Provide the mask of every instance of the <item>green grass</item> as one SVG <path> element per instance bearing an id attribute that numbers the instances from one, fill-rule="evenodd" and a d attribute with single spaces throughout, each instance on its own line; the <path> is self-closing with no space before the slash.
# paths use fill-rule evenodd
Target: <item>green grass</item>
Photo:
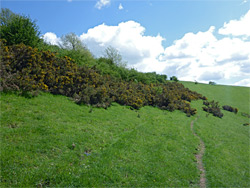
<path id="1" fill-rule="evenodd" d="M 65 97 L 46 94 L 30 99 L 12 94 L 2 94 L 1 99 L 1 187 L 14 186 L 21 187 L 36 186 L 40 184 L 44 186 L 109 186 L 134 186 L 139 187 L 166 186 L 181 187 L 199 184 L 199 172 L 196 167 L 194 155 L 198 140 L 191 135 L 190 123 L 193 118 L 187 118 L 184 113 L 176 111 L 172 113 L 149 107 L 145 107 L 138 111 L 133 111 L 128 108 L 115 104 L 106 110 L 95 108 L 91 113 L 90 107 L 77 105 Z M 75 148 L 71 148 L 74 142 Z"/>
<path id="2" fill-rule="evenodd" d="M 217 85 L 200 84 L 195 84 L 192 82 L 181 82 L 183 85 L 193 91 L 196 91 L 206 96 L 210 102 L 210 100 L 212 100 L 219 101 L 219 102 L 221 106 L 225 105 L 229 105 L 234 107 L 238 107 L 241 112 L 245 112 L 249 114 L 250 112 L 250 87 L 229 86 Z"/>
<path id="3" fill-rule="evenodd" d="M 197 169 L 194 155 L 199 142 L 192 134 L 190 124 L 195 117 L 188 118 L 184 113 L 178 111 L 172 112 L 163 111 L 152 107 L 145 107 L 137 111 L 133 111 L 126 107 L 114 104 L 106 110 L 77 105 L 64 96 L 57 96 L 44 93 L 37 97 L 29 99 L 13 94 L 7 94 L 1 93 L 1 131 L 1 164 L 0 187 L 33 187 L 37 186 L 68 187 L 161 187 L 198 187 L 200 173 Z M 222 119 L 211 116 L 206 117 L 206 113 L 202 111 L 202 101 L 195 101 L 190 104 L 197 108 L 199 117 L 194 126 L 195 130 L 205 143 L 206 149 L 203 159 L 206 171 L 207 185 L 211 187 L 250 187 L 249 178 L 250 162 L 249 143 L 250 131 L 249 127 L 242 124 L 249 122 L 249 118 L 242 116 L 241 112 L 249 113 L 249 88 L 224 86 L 214 86 L 184 82 L 184 85 L 203 94 L 211 100 L 219 101 L 221 105 L 231 105 L 240 109 L 237 115 L 223 110 L 224 115 Z M 75 148 L 71 147 L 74 142 Z"/>
<path id="4" fill-rule="evenodd" d="M 221 105 L 230 105 L 239 108 L 239 113 L 237 114 L 222 110 L 225 116 L 221 119 L 214 117 L 210 114 L 207 118 L 205 112 L 201 110 L 202 102 L 198 101 L 191 103 L 198 109 L 198 113 L 200 117 L 195 124 L 195 130 L 201 137 L 206 145 L 206 149 L 204 157 L 204 161 L 206 172 L 207 181 L 209 187 L 250 187 L 250 126 L 243 126 L 244 123 L 250 122 L 250 119 L 241 115 L 241 112 L 250 114 L 250 88 L 244 87 L 220 86 L 218 85 L 214 86 L 202 84 L 196 84 L 188 82 L 182 83 L 187 87 L 207 96 L 209 100 L 219 101 Z"/>

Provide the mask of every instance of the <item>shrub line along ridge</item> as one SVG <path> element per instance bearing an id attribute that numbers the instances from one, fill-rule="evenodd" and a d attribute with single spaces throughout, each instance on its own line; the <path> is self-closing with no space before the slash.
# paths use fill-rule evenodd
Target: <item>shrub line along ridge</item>
<path id="1" fill-rule="evenodd" d="M 138 109 L 144 106 L 153 106 L 161 109 L 170 111 L 179 110 L 185 113 L 189 116 L 196 114 L 196 109 L 190 107 L 190 101 L 201 99 L 206 100 L 206 97 L 199 94 L 184 87 L 181 83 L 165 81 L 164 83 L 155 83 L 145 84 L 140 82 L 120 80 L 115 80 L 108 75 L 101 75 L 96 70 L 83 66 L 79 66 L 69 57 L 58 57 L 53 53 L 49 51 L 45 51 L 30 47 L 23 44 L 9 46 L 5 46 L 4 42 L 0 41 L 1 47 L 1 57 L 0 61 L 1 69 L 1 84 L 0 91 L 17 91 L 23 93 L 37 93 L 41 91 L 49 92 L 53 94 L 58 94 L 67 96 L 74 100 L 77 104 L 83 104 L 92 105 L 96 107 L 101 107 L 106 108 L 110 106 L 113 101 L 122 105 L 130 106 L 134 109 Z"/>

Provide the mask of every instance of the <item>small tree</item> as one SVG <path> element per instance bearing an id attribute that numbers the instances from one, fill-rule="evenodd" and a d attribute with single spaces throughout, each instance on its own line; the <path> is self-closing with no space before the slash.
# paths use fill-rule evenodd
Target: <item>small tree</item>
<path id="1" fill-rule="evenodd" d="M 179 81 L 177 77 L 176 76 L 172 76 L 171 78 L 170 76 L 170 80 L 177 82 Z"/>
<path id="2" fill-rule="evenodd" d="M 74 33 L 72 33 L 72 32 L 62 36 L 61 39 L 62 43 L 60 44 L 59 44 L 62 48 L 72 50 L 78 50 L 85 49 L 85 47 L 82 43 L 78 36 Z"/>
<path id="3" fill-rule="evenodd" d="M 63 53 L 63 54 L 68 56 L 75 60 L 77 64 L 81 65 L 90 63 L 90 62 L 94 61 L 94 58 L 90 51 L 87 48 L 81 41 L 79 37 L 74 33 L 71 32 L 61 37 L 61 43 L 59 43 L 59 46 L 64 49 L 65 49 Z"/>
<path id="4" fill-rule="evenodd" d="M 22 43 L 29 46 L 35 47 L 42 41 L 39 37 L 40 33 L 38 27 L 35 22 L 36 21 L 32 21 L 29 17 L 19 15 L 14 13 L 8 9 L 4 8 L 1 9 L 0 18 L 0 38 L 7 40 L 6 45 L 10 45 Z"/>
<path id="5" fill-rule="evenodd" d="M 106 48 L 105 51 L 105 57 L 111 60 L 113 64 L 118 65 L 116 66 L 126 67 L 126 62 L 122 61 L 122 57 L 119 52 L 118 50 L 111 46 L 110 46 Z"/>
<path id="6" fill-rule="evenodd" d="M 216 83 L 212 81 L 209 81 L 209 85 L 216 85 Z"/>

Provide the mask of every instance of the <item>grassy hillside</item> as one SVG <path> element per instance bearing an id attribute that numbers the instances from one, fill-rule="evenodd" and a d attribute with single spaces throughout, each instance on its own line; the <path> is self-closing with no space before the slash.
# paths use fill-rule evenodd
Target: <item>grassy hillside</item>
<path id="1" fill-rule="evenodd" d="M 181 82 L 184 86 L 192 90 L 202 94 L 206 96 L 209 100 L 213 100 L 218 101 L 220 102 L 221 106 L 226 105 L 230 105 L 239 108 L 240 111 L 243 112 L 249 113 L 250 109 L 250 87 L 229 86 L 217 85 L 199 84 L 195 84 L 192 82 Z"/>
<path id="2" fill-rule="evenodd" d="M 192 90 L 188 90 L 181 84 L 166 81 L 167 75 L 159 75 L 154 72 L 150 73 L 141 73 L 133 69 L 127 69 L 117 51 L 113 57 L 95 59 L 85 46 L 79 45 L 77 50 L 66 47 L 62 48 L 45 44 L 38 36 L 38 32 L 33 37 L 41 42 L 33 43 L 30 37 L 24 37 L 23 43 L 19 40 L 14 40 L 16 36 L 20 36 L 20 29 L 12 30 L 5 29 L 9 38 L 1 37 L 0 44 L 0 88 L 1 94 L 0 103 L 0 136 L 1 156 L 0 187 L 199 187 L 200 175 L 197 163 L 196 155 L 201 153 L 198 148 L 202 138 L 205 146 L 205 154 L 202 158 L 206 172 L 206 182 L 208 187 L 250 187 L 250 173 L 249 126 L 242 125 L 249 122 L 249 117 L 242 116 L 242 112 L 250 114 L 249 88 L 222 86 L 214 86 L 184 82 L 184 85 Z M 221 105 L 230 105 L 239 109 L 238 114 L 223 111 L 224 115 L 222 119 L 209 115 L 202 110 L 202 101 L 197 99 L 207 99 L 219 101 Z M 14 13 L 9 12 L 7 20 L 16 16 L 9 17 Z M 47 92 L 31 98 L 41 91 Z M 120 57 L 120 61 L 115 61 L 114 56 Z M 13 90 L 24 95 L 13 94 Z M 32 24 L 31 28 L 36 29 L 36 25 Z M 133 107 L 133 111 L 124 105 Z M 89 105 L 95 106 L 105 108 L 94 108 Z M 199 94 L 191 91 L 196 91 L 204 95 Z M 194 123 L 194 132 L 191 127 Z M 170 110 L 163 111 L 158 108 Z"/>
<path id="3" fill-rule="evenodd" d="M 106 110 L 101 108 L 94 108 L 78 105 L 71 101 L 67 97 L 48 94 L 43 94 L 37 97 L 29 99 L 13 94 L 1 94 L 1 172 L 0 179 L 2 187 L 16 186 L 20 187 L 71 186 L 79 186 L 96 187 L 105 186 L 150 187 L 154 186 L 183 187 L 198 187 L 199 181 L 199 172 L 196 165 L 195 155 L 199 142 L 192 134 L 190 127 L 191 121 L 200 116 L 194 125 L 194 129 L 203 140 L 206 147 L 204 161 L 206 171 L 207 185 L 211 187 L 249 187 L 249 161 L 249 126 L 242 126 L 243 123 L 249 122 L 249 118 L 242 116 L 241 111 L 249 113 L 249 88 L 222 86 L 213 86 L 190 83 L 183 83 L 189 88 L 207 96 L 209 100 L 214 99 L 220 101 L 222 105 L 227 104 L 240 108 L 237 115 L 223 110 L 224 115 L 222 119 L 211 116 L 206 117 L 206 113 L 202 111 L 202 101 L 195 101 L 190 104 L 198 109 L 198 115 L 189 118 L 182 112 L 176 111 L 172 112 L 164 111 L 151 107 L 144 107 L 137 111 L 131 110 L 127 107 L 114 104 Z M 228 98 L 223 98 L 223 92 L 233 93 Z"/>
<path id="4" fill-rule="evenodd" d="M 210 115 L 207 118 L 207 114 L 201 110 L 202 101 L 197 101 L 192 103 L 193 107 L 197 107 L 199 117 L 195 124 L 195 129 L 198 134 L 203 140 L 205 142 L 206 148 L 204 160 L 209 187 L 249 187 L 250 185 L 249 178 L 250 180 L 250 152 L 249 148 L 250 138 L 250 126 L 243 126 L 244 123 L 250 123 L 250 119 L 241 115 L 242 111 L 244 113 L 250 114 L 250 88 L 246 87 L 240 87 L 199 84 L 195 84 L 191 82 L 183 82 L 184 85 L 192 90 L 196 91 L 207 96 L 209 100 L 219 101 L 221 106 L 224 105 L 231 105 L 240 109 L 237 115 L 231 112 L 222 110 L 224 116 L 222 119 L 216 118 Z"/>
<path id="5" fill-rule="evenodd" d="M 145 107 L 138 111 L 133 111 L 126 107 L 115 104 L 106 110 L 77 105 L 65 97 L 46 94 L 35 98 L 29 99 L 11 94 L 1 94 L 1 186 L 36 186 L 40 184 L 44 186 L 165 186 L 187 186 L 198 183 L 199 173 L 196 167 L 194 155 L 195 149 L 198 142 L 192 135 L 189 126 L 192 118 L 187 118 L 183 112 L 166 112 L 150 107 Z M 74 150 L 72 144 L 76 144 Z"/>

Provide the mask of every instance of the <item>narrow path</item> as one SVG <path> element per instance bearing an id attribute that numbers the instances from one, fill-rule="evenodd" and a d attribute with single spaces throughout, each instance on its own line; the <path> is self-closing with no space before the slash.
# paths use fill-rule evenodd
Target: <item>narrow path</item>
<path id="1" fill-rule="evenodd" d="M 191 128 L 193 135 L 197 137 L 198 138 L 200 142 L 198 148 L 197 147 L 198 151 L 199 152 L 195 155 L 197 162 L 197 166 L 201 173 L 200 176 L 200 187 L 202 188 L 206 188 L 206 181 L 204 165 L 203 166 L 202 158 L 204 154 L 205 150 L 205 145 L 201 138 L 196 134 L 193 128 L 194 122 L 195 121 L 197 120 L 197 118 L 193 121 L 191 123 Z"/>

